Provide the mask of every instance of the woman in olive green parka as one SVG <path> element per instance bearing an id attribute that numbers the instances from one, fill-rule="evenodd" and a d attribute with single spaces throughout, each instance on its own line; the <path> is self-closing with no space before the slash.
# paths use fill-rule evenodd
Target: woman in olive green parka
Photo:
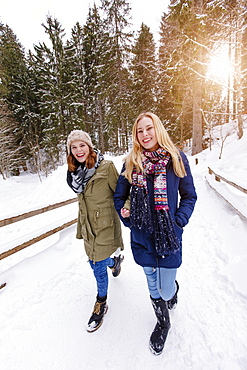
<path id="1" fill-rule="evenodd" d="M 108 288 L 108 276 L 107 267 L 111 268 L 114 277 L 118 276 L 121 270 L 121 264 L 124 257 L 118 252 L 123 249 L 123 245 L 120 220 L 114 206 L 113 197 L 119 175 L 112 161 L 104 160 L 103 156 L 93 145 L 90 136 L 85 132 L 81 130 L 73 130 L 69 135 L 67 141 L 67 150 L 68 154 L 67 159 L 68 166 L 67 181 L 72 190 L 77 193 L 79 208 L 76 237 L 79 239 L 84 239 L 84 247 L 95 276 L 97 284 L 97 297 L 93 312 L 87 325 L 87 331 L 92 332 L 96 330 L 101 326 L 104 315 L 108 308 L 106 303 Z M 117 253 L 113 258 L 109 257 L 114 253 Z"/>

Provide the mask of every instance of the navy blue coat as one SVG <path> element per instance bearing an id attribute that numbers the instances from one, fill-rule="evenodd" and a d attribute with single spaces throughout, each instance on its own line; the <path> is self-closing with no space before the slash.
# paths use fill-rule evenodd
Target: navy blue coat
<path id="1" fill-rule="evenodd" d="M 114 201 L 115 207 L 121 219 L 125 226 L 130 227 L 131 235 L 131 246 L 134 258 L 136 263 L 142 266 L 176 268 L 180 266 L 182 262 L 182 235 L 184 226 L 188 223 L 190 217 L 193 211 L 197 197 L 187 157 L 183 152 L 180 152 L 185 168 L 187 174 L 184 178 L 180 178 L 174 174 L 171 158 L 167 165 L 167 188 L 168 204 L 174 225 L 175 232 L 180 242 L 180 248 L 176 251 L 162 257 L 158 257 L 155 250 L 154 241 L 154 235 L 143 229 L 140 230 L 130 224 L 130 218 L 122 218 L 120 211 L 129 197 L 131 189 L 131 185 L 127 179 L 122 175 L 120 174 L 114 196 Z M 148 175 L 147 180 L 148 192 L 151 209 L 154 210 L 154 200 L 153 196 L 154 192 L 154 179 L 152 175 Z"/>

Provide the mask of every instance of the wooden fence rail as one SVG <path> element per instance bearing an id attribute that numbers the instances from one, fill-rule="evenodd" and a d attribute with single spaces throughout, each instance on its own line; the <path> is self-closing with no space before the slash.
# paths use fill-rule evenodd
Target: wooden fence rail
<path id="1" fill-rule="evenodd" d="M 245 211 L 242 210 L 241 207 L 239 209 L 239 205 L 233 204 L 234 202 L 231 201 L 227 199 L 227 196 L 225 196 L 221 193 L 213 186 L 211 184 L 207 178 L 206 176 L 206 180 L 209 186 L 230 205 L 245 221 L 247 221 L 247 217 Z M 214 174 L 215 178 L 216 181 L 220 182 L 221 180 L 234 187 L 244 193 L 247 194 L 247 189 L 241 186 L 230 181 L 224 177 L 216 173 L 209 167 L 208 166 L 209 174 Z"/>
<path id="2" fill-rule="evenodd" d="M 77 219 L 73 219 L 75 220 L 70 221 L 45 233 L 26 242 L 22 243 L 22 244 L 11 249 L 7 251 L 0 254 L 0 260 L 1 260 L 23 249 L 45 238 L 50 236 L 55 233 L 60 231 L 68 227 L 77 222 Z"/>
<path id="3" fill-rule="evenodd" d="M 37 242 L 58 232 L 68 227 L 77 222 L 77 219 L 75 219 L 68 222 L 67 222 L 60 226 L 48 231 L 45 233 L 19 245 L 11 249 L 0 254 L 0 260 L 1 260 Z M 40 209 L 28 212 L 21 215 L 8 218 L 0 221 L 0 227 L 8 225 L 25 219 L 31 217 L 38 215 L 43 213 L 72 203 L 77 201 L 77 198 L 73 198 L 65 201 L 44 207 Z M 2 287 L 1 285 L 0 290 Z"/>
<path id="4" fill-rule="evenodd" d="M 245 193 L 246 195 L 247 193 L 247 189 L 246 189 L 239 185 L 234 183 L 233 182 L 228 180 L 222 176 L 216 173 L 209 167 L 208 168 L 209 174 L 214 174 L 215 176 L 215 180 L 220 182 L 221 180 L 236 188 L 241 191 Z"/>
<path id="5" fill-rule="evenodd" d="M 71 199 L 57 203 L 41 208 L 37 210 L 32 211 L 16 216 L 5 219 L 0 221 L 0 227 L 2 227 L 30 217 L 52 210 L 66 205 L 77 201 L 77 198 L 73 198 Z"/>

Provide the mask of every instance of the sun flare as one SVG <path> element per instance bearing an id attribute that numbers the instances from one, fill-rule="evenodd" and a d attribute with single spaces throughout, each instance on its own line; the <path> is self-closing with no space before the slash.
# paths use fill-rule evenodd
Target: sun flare
<path id="1" fill-rule="evenodd" d="M 229 76 L 231 72 L 231 68 L 230 63 L 227 46 L 223 46 L 217 50 L 211 58 L 209 62 L 208 70 L 207 75 L 210 77 L 214 78 L 219 81 L 225 83 L 227 83 Z"/>

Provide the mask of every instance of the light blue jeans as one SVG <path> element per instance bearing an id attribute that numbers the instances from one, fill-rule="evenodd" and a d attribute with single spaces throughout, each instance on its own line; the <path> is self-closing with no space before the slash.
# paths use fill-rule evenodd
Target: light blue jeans
<path id="1" fill-rule="evenodd" d="M 173 297 L 176 292 L 176 284 L 175 282 L 177 269 L 170 269 L 162 267 L 158 268 L 147 267 L 143 267 L 144 271 L 146 275 L 150 295 L 153 299 L 157 299 L 161 297 L 163 300 L 168 301 Z"/>
<path id="2" fill-rule="evenodd" d="M 100 297 L 104 297 L 107 295 L 108 289 L 108 276 L 107 267 L 113 267 L 114 263 L 114 259 L 110 257 L 106 259 L 101 261 L 95 262 L 89 260 L 90 265 L 93 270 L 96 279 L 98 296 Z"/>

